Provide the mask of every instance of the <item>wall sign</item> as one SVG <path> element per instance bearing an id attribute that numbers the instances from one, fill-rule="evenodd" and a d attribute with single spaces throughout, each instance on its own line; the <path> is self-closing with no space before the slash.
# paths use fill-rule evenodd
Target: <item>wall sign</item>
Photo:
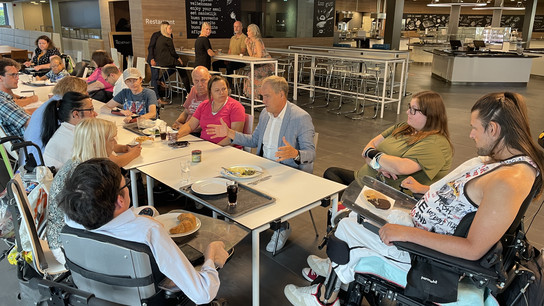
<path id="1" fill-rule="evenodd" d="M 426 28 L 447 27 L 449 20 L 449 15 L 443 14 L 404 14 L 403 17 L 405 20 L 405 26 L 404 30 L 425 30 Z M 492 15 L 461 15 L 459 21 L 459 27 L 486 27 L 491 26 L 492 19 Z M 501 15 L 501 27 L 510 27 L 514 29 L 522 30 L 524 15 Z M 535 18 L 535 24 L 534 31 L 536 31 L 537 18 Z M 541 17 L 541 25 L 543 16 L 535 16 L 537 17 Z M 544 25 L 539 27 L 544 27 Z"/>
<path id="2" fill-rule="evenodd" d="M 315 0 L 314 5 L 313 33 L 313 37 L 333 37 L 334 27 L 335 5 L 335 0 Z"/>
<path id="3" fill-rule="evenodd" d="M 211 24 L 212 34 L 211 32 L 210 38 L 230 38 L 234 34 L 233 29 L 233 25 L 236 20 L 240 20 L 241 16 L 241 7 L 240 0 L 186 0 L 186 6 L 187 38 L 196 38 L 199 36 L 202 23 L 207 22 Z"/>
<path id="4" fill-rule="evenodd" d="M 539 15 L 535 16 L 533 28 L 533 32 L 544 32 L 544 15 Z"/>

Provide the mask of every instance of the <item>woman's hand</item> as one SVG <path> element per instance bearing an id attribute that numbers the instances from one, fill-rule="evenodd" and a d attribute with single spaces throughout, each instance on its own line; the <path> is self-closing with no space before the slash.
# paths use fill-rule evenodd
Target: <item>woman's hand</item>
<path id="1" fill-rule="evenodd" d="M 393 245 L 392 242 L 397 241 L 408 241 L 407 237 L 413 228 L 397 224 L 387 223 L 379 230 L 379 236 L 383 243 L 389 246 Z"/>
<path id="2" fill-rule="evenodd" d="M 29 67 L 33 64 L 32 63 L 31 61 L 27 61 L 23 64 L 27 67 Z"/>

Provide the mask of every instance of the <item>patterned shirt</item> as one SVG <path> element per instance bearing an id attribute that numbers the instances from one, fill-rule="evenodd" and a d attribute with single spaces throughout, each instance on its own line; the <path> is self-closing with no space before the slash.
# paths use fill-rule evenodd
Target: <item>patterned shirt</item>
<path id="1" fill-rule="evenodd" d="M 43 52 L 40 48 L 36 48 L 34 52 L 34 55 L 32 59 L 32 63 L 35 65 L 39 65 L 48 64 L 50 63 L 50 57 L 54 55 L 60 56 L 61 55 L 58 49 L 57 48 L 51 49 L 47 49 L 45 50 L 45 54 L 41 56 L 39 55 Z"/>
<path id="2" fill-rule="evenodd" d="M 489 173 L 495 169 L 502 166 L 518 163 L 526 163 L 536 168 L 534 163 L 528 156 L 515 156 L 503 161 L 491 163 L 487 163 L 479 157 L 469 160 L 457 168 L 441 180 L 430 186 L 430 190 L 425 195 L 416 205 L 411 212 L 413 222 L 416 227 L 441 234 L 452 235 L 455 231 L 461 220 L 466 215 L 477 210 L 479 206 L 470 199 L 466 193 L 466 184 L 471 180 Z"/>
<path id="3" fill-rule="evenodd" d="M 24 134 L 24 127 L 30 118 L 30 115 L 25 112 L 24 109 L 16 104 L 12 96 L 0 90 L 0 124 L 3 129 L 8 136 L 18 136 L 23 138 Z"/>
<path id="4" fill-rule="evenodd" d="M 71 75 L 65 70 L 67 69 L 64 69 L 57 74 L 55 74 L 52 69 L 48 72 L 47 72 L 45 76 L 52 82 L 54 83 L 57 82 L 64 77 Z"/>

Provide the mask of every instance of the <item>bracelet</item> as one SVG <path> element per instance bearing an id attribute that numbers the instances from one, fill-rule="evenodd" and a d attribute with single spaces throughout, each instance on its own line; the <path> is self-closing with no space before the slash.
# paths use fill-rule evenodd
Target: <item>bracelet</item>
<path id="1" fill-rule="evenodd" d="M 367 148 L 369 149 L 365 150 L 364 155 L 366 157 L 372 159 L 377 155 L 381 153 L 380 151 L 375 148 Z"/>

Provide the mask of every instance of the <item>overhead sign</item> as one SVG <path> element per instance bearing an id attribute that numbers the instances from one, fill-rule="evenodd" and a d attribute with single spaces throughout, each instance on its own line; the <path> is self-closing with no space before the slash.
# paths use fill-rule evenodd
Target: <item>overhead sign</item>
<path id="1" fill-rule="evenodd" d="M 212 31 L 210 38 L 230 38 L 233 34 L 233 25 L 236 20 L 240 20 L 241 16 L 241 7 L 240 0 L 187 0 L 186 3 L 187 38 L 196 38 L 200 35 L 200 31 L 202 23 L 206 22 L 210 23 Z"/>

